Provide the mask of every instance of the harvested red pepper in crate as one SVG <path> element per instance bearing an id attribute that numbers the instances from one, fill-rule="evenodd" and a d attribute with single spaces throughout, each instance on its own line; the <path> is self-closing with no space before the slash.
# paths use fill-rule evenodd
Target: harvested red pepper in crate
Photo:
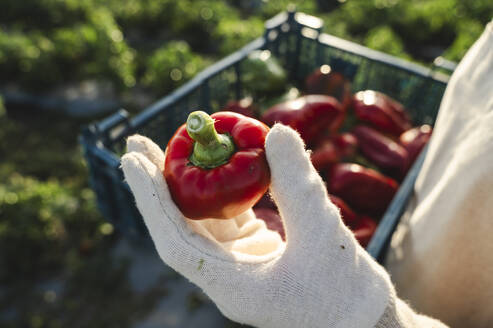
<path id="1" fill-rule="evenodd" d="M 325 64 L 314 70 L 305 80 L 305 90 L 307 94 L 319 94 L 333 96 L 340 102 L 345 110 L 351 106 L 352 101 L 351 84 L 348 78 L 341 73 L 336 71 L 329 65 Z"/>
<path id="2" fill-rule="evenodd" d="M 399 180 L 403 178 L 409 166 L 409 158 L 407 150 L 398 143 L 382 134 L 376 130 L 367 126 L 359 125 L 352 130 L 353 135 L 357 138 L 359 148 L 365 157 L 366 157 L 373 163 L 390 175 L 398 178 Z"/>
<path id="3" fill-rule="evenodd" d="M 311 161 L 316 170 L 322 173 L 330 168 L 330 165 L 343 161 L 351 159 L 356 153 L 358 146 L 358 141 L 354 135 L 350 133 L 344 133 L 335 136 L 322 139 L 320 143 L 315 147 L 311 155 Z"/>
<path id="4" fill-rule="evenodd" d="M 312 145 L 328 130 L 335 133 L 339 128 L 344 117 L 342 108 L 339 102 L 333 97 L 322 95 L 309 95 L 278 104 L 270 108 L 262 115 L 261 120 L 265 123 L 270 126 L 277 122 L 287 125 L 298 131 L 307 145 Z"/>
<path id="5" fill-rule="evenodd" d="M 328 191 L 333 194 L 340 197 L 344 200 L 351 206 L 362 213 L 380 218 L 387 208 L 398 188 L 398 183 L 394 180 L 385 176 L 374 170 L 352 163 L 340 163 L 334 165 L 326 175 L 327 179 Z"/>
<path id="6" fill-rule="evenodd" d="M 366 122 L 382 132 L 388 133 L 397 137 L 402 133 L 412 127 L 411 120 L 401 104 L 380 92 L 372 91 L 374 90 L 367 90 L 356 93 L 353 100 L 353 108 L 356 115 L 361 121 Z"/>
<path id="7" fill-rule="evenodd" d="M 409 162 L 412 164 L 429 140 L 431 138 L 432 130 L 431 125 L 425 124 L 418 127 L 413 128 L 404 132 L 399 139 L 401 145 L 407 150 L 409 158 Z"/>

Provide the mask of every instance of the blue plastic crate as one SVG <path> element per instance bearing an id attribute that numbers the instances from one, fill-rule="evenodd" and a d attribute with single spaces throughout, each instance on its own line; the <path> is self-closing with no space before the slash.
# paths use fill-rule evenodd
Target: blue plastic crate
<path id="1" fill-rule="evenodd" d="M 120 156 L 125 152 L 125 138 L 131 134 L 138 133 L 149 137 L 164 149 L 174 132 L 186 119 L 190 112 L 199 109 L 209 112 L 217 111 L 229 100 L 242 98 L 244 91 L 242 84 L 242 63 L 249 53 L 258 49 L 269 49 L 289 72 L 291 81 L 301 81 L 313 70 L 323 64 L 329 63 L 345 74 L 352 82 L 353 92 L 368 89 L 381 91 L 398 100 L 408 108 L 415 124 L 434 123 L 442 96 L 449 76 L 437 72 L 436 67 L 453 67 L 449 62 L 438 61 L 434 67 L 428 68 L 325 34 L 321 33 L 322 21 L 315 17 L 295 12 L 283 12 L 266 22 L 264 35 L 203 71 L 192 80 L 131 119 L 124 109 L 100 122 L 90 125 L 83 130 L 80 139 L 89 168 L 91 185 L 96 193 L 99 207 L 105 217 L 124 233 L 143 240 L 149 240 L 147 232 L 128 186 L 124 181 L 120 165 Z M 410 171 L 382 220 L 368 248 L 372 256 L 380 261 L 410 196 L 424 157 L 423 153 Z"/>

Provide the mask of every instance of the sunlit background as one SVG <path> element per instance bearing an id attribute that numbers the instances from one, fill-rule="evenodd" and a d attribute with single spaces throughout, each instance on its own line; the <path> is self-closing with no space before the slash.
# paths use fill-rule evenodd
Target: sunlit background
<path id="1" fill-rule="evenodd" d="M 216 309 L 201 293 L 159 262 L 153 250 L 135 245 L 123 238 L 98 212 L 94 195 L 88 185 L 87 171 L 77 140 L 80 129 L 84 124 L 103 117 L 122 106 L 134 114 L 171 91 L 220 58 L 238 49 L 263 33 L 263 22 L 286 8 L 289 3 L 296 3 L 297 9 L 325 20 L 323 31 L 405 59 L 429 65 L 437 55 L 458 62 L 493 16 L 493 2 L 489 0 L 314 0 L 308 1 L 262 0 L 176 0 L 2 0 L 0 8 L 0 94 L 4 100 L 0 102 L 0 327 L 231 327 L 235 325 L 223 318 Z"/>

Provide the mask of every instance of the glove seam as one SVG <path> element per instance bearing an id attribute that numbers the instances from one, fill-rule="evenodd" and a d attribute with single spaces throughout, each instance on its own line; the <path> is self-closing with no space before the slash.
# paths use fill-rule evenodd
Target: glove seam
<path id="1" fill-rule="evenodd" d="M 377 328 L 386 328 L 385 324 L 382 327 L 382 320 L 388 317 L 390 319 L 394 319 L 400 324 L 401 324 L 397 317 L 397 297 L 396 292 L 388 274 L 385 280 L 388 290 L 386 305 L 378 319 L 372 327 Z M 391 317 L 392 313 L 396 317 L 394 318 Z"/>
<path id="2" fill-rule="evenodd" d="M 384 310 L 382 314 L 379 318 L 378 320 L 373 327 L 376 328 L 386 328 L 389 323 L 396 324 L 401 324 L 400 320 L 397 317 L 397 312 L 395 299 L 392 297 L 390 297 Z"/>

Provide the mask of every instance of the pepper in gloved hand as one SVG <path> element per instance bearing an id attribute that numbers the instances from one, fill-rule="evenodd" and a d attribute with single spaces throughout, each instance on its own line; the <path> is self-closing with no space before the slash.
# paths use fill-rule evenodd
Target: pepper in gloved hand
<path id="1" fill-rule="evenodd" d="M 261 122 L 233 112 L 221 112 L 210 115 L 201 111 L 195 111 L 190 114 L 186 123 L 179 128 L 168 144 L 165 159 L 164 175 L 174 201 L 185 216 L 190 219 L 204 219 L 208 218 L 227 219 L 238 215 L 250 208 L 258 201 L 267 190 L 270 183 L 270 172 L 265 155 L 264 144 L 269 128 Z"/>
<path id="2" fill-rule="evenodd" d="M 330 201 L 324 183 L 313 167 L 299 135 L 289 127 L 277 124 L 268 132 L 265 144 L 266 156 L 271 175 L 271 193 L 277 205 L 285 227 L 286 242 L 282 241 L 278 233 L 267 229 L 264 221 L 257 219 L 251 209 L 229 220 L 208 219 L 199 221 L 187 219 L 173 201 L 162 172 L 164 168 L 164 153 L 151 140 L 140 136 L 129 137 L 128 152 L 122 159 L 123 171 L 158 252 L 163 261 L 197 285 L 213 300 L 223 314 L 234 321 L 259 327 L 432 327 L 445 327 L 439 322 L 416 314 L 396 296 L 388 275 L 357 242 L 353 234 L 342 222 L 338 208 Z"/>

